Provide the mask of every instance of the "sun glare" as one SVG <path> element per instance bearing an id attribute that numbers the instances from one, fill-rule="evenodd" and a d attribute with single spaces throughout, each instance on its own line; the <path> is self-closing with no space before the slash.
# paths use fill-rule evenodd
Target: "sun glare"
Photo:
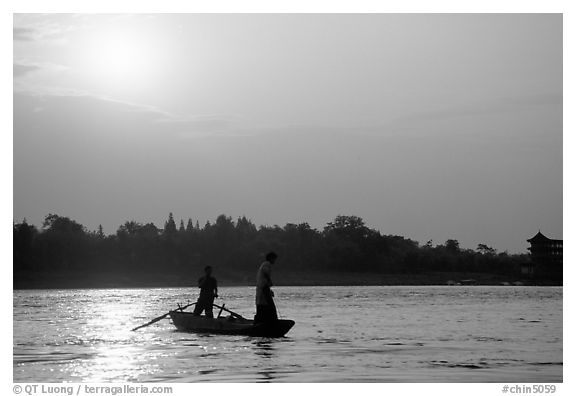
<path id="1" fill-rule="evenodd" d="M 128 28 L 124 29 L 103 29 L 96 31 L 86 39 L 84 50 L 84 68 L 90 78 L 94 79 L 95 84 L 112 84 L 116 86 L 124 86 L 137 84 L 143 85 L 152 80 L 159 67 L 161 59 L 155 51 L 154 43 L 143 32 Z"/>

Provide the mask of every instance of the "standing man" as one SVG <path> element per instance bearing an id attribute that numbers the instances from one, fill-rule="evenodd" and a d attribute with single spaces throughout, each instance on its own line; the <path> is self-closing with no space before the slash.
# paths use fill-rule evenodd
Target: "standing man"
<path id="1" fill-rule="evenodd" d="M 274 294 L 271 288 L 273 285 L 271 277 L 271 269 L 277 258 L 277 254 L 273 252 L 269 252 L 265 258 L 266 260 L 260 266 L 257 275 L 256 298 L 256 314 L 254 320 L 255 323 L 267 322 L 274 321 L 278 319 L 277 313 L 273 298 Z"/>
<path id="2" fill-rule="evenodd" d="M 213 318 L 213 306 L 214 298 L 218 297 L 217 282 L 215 278 L 211 276 L 212 272 L 212 267 L 207 265 L 204 269 L 205 275 L 198 280 L 198 286 L 200 289 L 200 294 L 193 312 L 194 315 L 201 315 L 202 311 L 206 311 L 205 312 L 206 317 Z"/>

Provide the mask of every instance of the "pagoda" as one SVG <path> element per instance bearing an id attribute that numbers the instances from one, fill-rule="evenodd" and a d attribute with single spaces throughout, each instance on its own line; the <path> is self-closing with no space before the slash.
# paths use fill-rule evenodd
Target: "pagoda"
<path id="1" fill-rule="evenodd" d="M 527 240 L 531 245 L 528 249 L 530 253 L 532 264 L 530 267 L 523 270 L 524 273 L 534 276 L 542 276 L 562 279 L 563 249 L 563 240 L 553 239 L 548 238 L 539 231 L 534 237 Z"/>

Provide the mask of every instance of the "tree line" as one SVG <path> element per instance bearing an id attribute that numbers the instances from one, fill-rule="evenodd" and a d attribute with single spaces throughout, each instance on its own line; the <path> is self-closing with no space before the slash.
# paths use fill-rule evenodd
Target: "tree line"
<path id="1" fill-rule="evenodd" d="M 283 271 L 325 273 L 331 272 L 352 273 L 413 274 L 437 271 L 446 272 L 478 272 L 511 275 L 520 274 L 520 266 L 529 259 L 528 255 L 501 253 L 482 243 L 474 250 L 461 248 L 455 238 L 434 246 L 431 240 L 423 245 L 402 236 L 384 235 L 379 231 L 368 227 L 361 217 L 339 215 L 321 230 L 314 229 L 307 223 L 289 223 L 284 226 L 257 226 L 244 216 L 234 220 L 228 216 L 220 214 L 212 224 L 209 220 L 202 226 L 191 219 L 177 223 L 171 212 L 162 229 L 151 223 L 128 221 L 121 225 L 114 234 L 105 235 L 101 226 L 93 232 L 70 218 L 54 214 L 47 215 L 40 229 L 24 221 L 13 224 L 13 263 L 15 281 L 23 274 L 46 273 L 63 273 L 71 271 L 136 274 L 154 274 L 167 273 L 188 275 L 198 273 L 206 265 L 217 267 L 220 274 L 233 277 L 252 276 L 264 253 L 274 250 L 281 256 Z"/>

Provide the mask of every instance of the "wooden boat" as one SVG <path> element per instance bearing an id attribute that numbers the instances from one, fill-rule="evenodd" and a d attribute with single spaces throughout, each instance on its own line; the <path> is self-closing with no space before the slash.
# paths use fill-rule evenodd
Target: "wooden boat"
<path id="1" fill-rule="evenodd" d="M 295 322 L 291 320 L 280 319 L 272 322 L 260 323 L 255 324 L 253 320 L 247 319 L 223 307 L 213 305 L 221 310 L 217 318 L 210 318 L 205 316 L 195 315 L 193 313 L 180 310 L 174 310 L 169 312 L 170 317 L 178 330 L 188 332 L 217 334 L 240 335 L 259 337 L 283 337 L 294 326 Z M 227 317 L 220 316 L 223 310 L 229 312 L 231 315 Z"/>

